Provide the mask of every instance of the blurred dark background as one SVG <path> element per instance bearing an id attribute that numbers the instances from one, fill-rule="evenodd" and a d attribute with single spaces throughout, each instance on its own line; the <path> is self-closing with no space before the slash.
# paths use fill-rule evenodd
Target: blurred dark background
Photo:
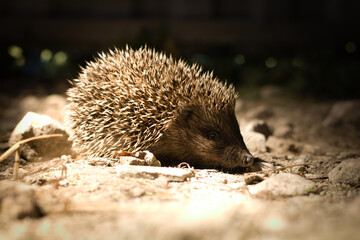
<path id="1" fill-rule="evenodd" d="M 69 85 L 67 79 L 75 78 L 81 66 L 93 58 L 97 52 L 113 47 L 124 48 L 127 43 L 134 48 L 145 44 L 191 62 L 198 62 L 207 70 L 212 70 L 219 77 L 233 83 L 240 89 L 243 96 L 255 97 L 260 87 L 266 85 L 279 85 L 295 96 L 323 99 L 346 99 L 359 97 L 360 81 L 360 1 L 352 0 L 254 0 L 250 1 L 240 0 L 125 0 L 121 1 L 111 0 L 1 0 L 0 4 L 1 28 L 0 46 L 1 82 L 1 94 L 46 93 L 63 93 Z"/>

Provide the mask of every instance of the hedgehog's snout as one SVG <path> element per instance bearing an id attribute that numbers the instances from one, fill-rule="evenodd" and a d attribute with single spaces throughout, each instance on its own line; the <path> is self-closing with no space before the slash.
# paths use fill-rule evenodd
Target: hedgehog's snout
<path id="1" fill-rule="evenodd" d="M 227 159 L 226 163 L 228 166 L 229 167 L 247 167 L 251 166 L 254 162 L 254 158 L 249 152 L 247 149 L 243 149 L 243 147 L 237 146 L 230 146 L 226 148 L 224 152 L 225 159 Z"/>
<path id="2" fill-rule="evenodd" d="M 242 157 L 242 165 L 245 167 L 251 166 L 254 162 L 254 157 L 252 155 L 248 154 L 244 154 Z"/>

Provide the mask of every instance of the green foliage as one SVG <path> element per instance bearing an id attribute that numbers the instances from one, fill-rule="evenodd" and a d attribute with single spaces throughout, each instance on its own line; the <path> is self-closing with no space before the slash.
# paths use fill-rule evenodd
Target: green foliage
<path id="1" fill-rule="evenodd" d="M 352 42 L 345 44 L 344 48 L 332 49 L 319 48 L 315 49 L 304 49 L 280 51 L 275 49 L 262 54 L 252 55 L 240 48 L 228 46 L 178 46 L 164 29 L 159 28 L 157 34 L 151 35 L 144 30 L 137 40 L 130 45 L 134 47 L 146 44 L 150 47 L 154 47 L 158 50 L 171 54 L 176 58 L 182 58 L 190 62 L 197 62 L 207 71 L 214 71 L 214 75 L 243 89 L 242 96 L 254 97 L 258 94 L 258 89 L 265 85 L 277 85 L 285 88 L 287 93 L 303 97 L 325 98 L 330 99 L 339 98 L 343 99 L 350 98 L 355 98 L 359 96 L 360 82 L 360 63 L 359 52 L 356 48 L 356 44 Z M 98 49 L 85 52 L 48 48 L 38 49 L 31 49 L 13 44 L 1 48 L 0 62 L 6 71 L 2 72 L 4 77 L 38 79 L 28 86 L 43 84 L 57 84 L 53 81 L 66 81 L 77 76 L 80 66 L 97 54 Z M 126 46 L 119 43 L 118 48 Z M 2 83 L 5 88 L 6 83 Z M 106 50 L 105 46 L 102 50 Z"/>

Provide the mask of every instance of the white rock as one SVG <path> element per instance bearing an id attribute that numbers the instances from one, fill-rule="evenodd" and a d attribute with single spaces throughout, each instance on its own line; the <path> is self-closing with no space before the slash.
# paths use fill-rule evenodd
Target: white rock
<path id="1" fill-rule="evenodd" d="M 13 131 L 11 135 L 9 140 L 9 144 L 12 145 L 21 140 L 32 137 L 37 136 L 49 134 L 63 134 L 63 137 L 58 137 L 36 140 L 21 145 L 21 155 L 28 160 L 32 161 L 40 159 L 49 159 L 63 155 L 67 155 L 71 154 L 71 144 L 68 140 L 68 135 L 64 129 L 58 121 L 52 119 L 48 116 L 44 115 L 40 115 L 29 111 L 17 125 Z"/>
<path id="2" fill-rule="evenodd" d="M 160 167 L 161 165 L 160 161 L 157 160 L 153 153 L 150 152 L 146 150 L 144 151 L 140 151 L 135 153 L 135 157 L 138 158 L 143 159 L 145 162 L 145 164 L 140 164 L 140 165 L 155 166 Z M 137 165 L 139 164 L 128 164 L 131 165 Z"/>
<path id="3" fill-rule="evenodd" d="M 250 193 L 255 196 L 262 197 L 268 197 L 289 196 L 302 195 L 308 193 L 311 189 L 315 187 L 315 183 L 302 177 L 298 175 L 287 173 L 280 173 L 282 174 L 275 175 L 253 186 L 248 186 Z"/>

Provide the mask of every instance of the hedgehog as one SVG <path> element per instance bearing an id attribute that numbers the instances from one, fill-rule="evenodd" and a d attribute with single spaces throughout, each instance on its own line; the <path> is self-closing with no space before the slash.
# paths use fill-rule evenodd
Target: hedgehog
<path id="1" fill-rule="evenodd" d="M 67 123 L 70 130 L 70 139 L 73 143 L 73 150 L 83 156 L 88 157 L 96 157 L 115 158 L 114 153 L 121 150 L 131 152 L 146 150 L 151 151 L 163 165 L 172 166 L 185 162 L 196 168 L 232 169 L 236 167 L 247 167 L 253 164 L 254 158 L 250 153 L 243 140 L 235 114 L 235 103 L 237 96 L 234 86 L 220 81 L 210 72 L 206 72 L 197 64 L 190 65 L 183 60 L 176 60 L 162 52 L 158 52 L 145 46 L 137 50 L 127 47 L 123 50 L 115 49 L 100 53 L 96 59 L 86 63 L 86 67 L 82 67 L 77 79 L 70 81 L 72 85 L 67 92 L 69 103 L 67 107 Z"/>

